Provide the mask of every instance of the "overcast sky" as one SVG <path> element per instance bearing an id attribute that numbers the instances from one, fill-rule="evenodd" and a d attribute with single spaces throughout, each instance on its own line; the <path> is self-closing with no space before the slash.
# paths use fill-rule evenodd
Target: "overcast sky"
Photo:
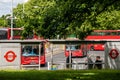
<path id="1" fill-rule="evenodd" d="M 12 0 L 0 0 L 0 16 L 7 14 L 10 14 L 11 12 L 11 6 Z M 29 1 L 27 0 L 13 0 L 13 7 L 16 7 L 18 3 L 21 3 Z"/>

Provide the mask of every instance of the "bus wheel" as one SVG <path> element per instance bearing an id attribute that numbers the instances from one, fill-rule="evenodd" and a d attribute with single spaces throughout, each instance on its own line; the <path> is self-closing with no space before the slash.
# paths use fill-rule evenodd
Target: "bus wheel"
<path id="1" fill-rule="evenodd" d="M 92 45 L 90 49 L 92 51 L 94 51 L 94 47 Z"/>

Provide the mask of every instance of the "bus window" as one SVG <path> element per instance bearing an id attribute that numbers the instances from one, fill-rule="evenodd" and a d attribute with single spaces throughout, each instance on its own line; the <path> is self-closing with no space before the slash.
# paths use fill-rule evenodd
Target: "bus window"
<path id="1" fill-rule="evenodd" d="M 111 35 L 111 32 L 106 32 L 105 35 Z"/>
<path id="2" fill-rule="evenodd" d="M 96 33 L 98 32 L 91 32 L 91 36 L 92 34 L 93 36 L 98 34 Z"/>
<path id="3" fill-rule="evenodd" d="M 13 30 L 13 34 L 14 32 L 13 36 L 21 36 L 22 34 L 22 30 Z"/>
<path id="4" fill-rule="evenodd" d="M 98 35 L 103 36 L 105 35 L 105 32 L 99 32 L 101 33 Z"/>
<path id="5" fill-rule="evenodd" d="M 1 30 L 0 31 L 0 39 L 7 39 L 7 31 Z"/>
<path id="6" fill-rule="evenodd" d="M 91 35 L 94 36 L 101 36 L 105 35 L 105 32 L 92 32 Z"/>
<path id="7" fill-rule="evenodd" d="M 111 35 L 117 35 L 117 32 L 111 32 Z"/>
<path id="8" fill-rule="evenodd" d="M 120 35 L 120 32 L 116 33 L 119 35 Z"/>
<path id="9" fill-rule="evenodd" d="M 33 46 L 29 45 L 25 45 L 27 46 L 23 46 L 22 51 L 22 55 L 25 56 L 38 56 L 39 54 L 39 46 L 37 45 L 31 45 Z"/>
<path id="10" fill-rule="evenodd" d="M 67 51 L 72 50 L 76 50 L 80 49 L 80 45 L 69 45 L 71 46 L 66 46 L 66 49 Z"/>
<path id="11" fill-rule="evenodd" d="M 25 45 L 23 46 L 22 47 L 22 55 L 25 56 L 39 56 L 39 47 L 38 45 Z M 41 47 L 40 51 L 41 49 L 40 53 L 42 53 L 40 55 L 43 55 L 44 53 L 44 45 L 42 43 Z"/>

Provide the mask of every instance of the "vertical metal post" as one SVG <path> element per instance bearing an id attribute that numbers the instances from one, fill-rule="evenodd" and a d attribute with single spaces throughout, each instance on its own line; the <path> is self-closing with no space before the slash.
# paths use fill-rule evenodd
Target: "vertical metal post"
<path id="1" fill-rule="evenodd" d="M 41 53 L 41 46 L 43 45 L 39 44 L 39 69 L 40 71 L 41 61 L 41 57 L 40 59 Z"/>
<path id="2" fill-rule="evenodd" d="M 71 63 L 72 57 L 71 59 L 72 56 L 71 45 L 70 43 L 70 47 L 69 56 L 69 68 L 71 68 L 72 62 Z"/>
<path id="3" fill-rule="evenodd" d="M 51 44 L 51 52 L 52 50 L 51 55 L 51 67 L 53 70 L 53 44 Z"/>
<path id="4" fill-rule="evenodd" d="M 13 0 L 11 2 L 11 35 L 10 39 L 12 40 L 13 38 Z"/>
<path id="5" fill-rule="evenodd" d="M 48 70 L 50 70 L 50 62 L 47 63 L 48 67 Z"/>

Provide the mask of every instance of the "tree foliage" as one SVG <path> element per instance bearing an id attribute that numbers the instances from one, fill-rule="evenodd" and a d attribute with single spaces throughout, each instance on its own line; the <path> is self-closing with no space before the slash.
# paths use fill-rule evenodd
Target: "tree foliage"
<path id="1" fill-rule="evenodd" d="M 46 38 L 56 38 L 59 34 L 60 38 L 65 38 L 70 34 L 75 34 L 81 39 L 90 34 L 92 30 L 99 29 L 119 29 L 120 27 L 120 5 L 119 7 L 120 1 L 118 0 L 29 0 L 28 2 L 24 4 L 24 6 L 23 8 L 23 4 L 19 4 L 14 10 L 14 16 L 18 17 L 17 18 L 16 23 L 17 26 L 22 26 L 25 28 L 24 35 L 25 36 L 31 34 L 32 34 L 33 30 L 37 35 L 41 36 L 43 36 Z"/>

